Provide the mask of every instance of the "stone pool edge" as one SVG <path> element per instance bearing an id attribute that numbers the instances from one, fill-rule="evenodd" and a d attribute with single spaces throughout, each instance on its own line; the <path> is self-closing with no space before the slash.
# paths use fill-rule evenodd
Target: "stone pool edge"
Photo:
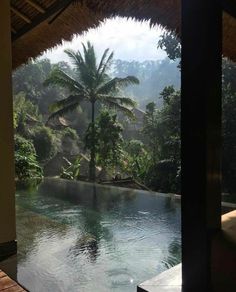
<path id="1" fill-rule="evenodd" d="M 179 264 L 175 266 L 150 279 L 145 281 L 137 286 L 137 292 L 161 292 L 163 291 L 180 292 L 182 287 L 182 266 L 183 265 Z"/>

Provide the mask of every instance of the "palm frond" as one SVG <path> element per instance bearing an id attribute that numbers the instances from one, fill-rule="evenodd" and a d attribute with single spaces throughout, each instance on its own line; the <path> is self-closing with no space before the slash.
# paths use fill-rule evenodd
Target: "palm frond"
<path id="1" fill-rule="evenodd" d="M 49 77 L 45 80 L 44 85 L 48 86 L 49 85 L 58 85 L 64 88 L 65 88 L 69 89 L 71 93 L 86 93 L 86 88 L 81 83 L 77 81 L 60 69 L 59 68 L 55 68 L 57 69 L 53 70 Z"/>
<path id="2" fill-rule="evenodd" d="M 95 83 L 96 77 L 96 70 L 97 72 L 96 63 L 96 58 L 93 46 L 89 43 L 88 44 L 88 48 L 83 44 L 82 43 L 83 49 L 83 57 L 80 51 L 74 52 L 75 51 L 69 49 L 65 51 L 73 63 L 74 67 L 75 70 L 78 76 L 78 78 L 82 83 L 86 89 L 88 91 L 95 87 L 96 85 L 96 81 Z"/>
<path id="3" fill-rule="evenodd" d="M 68 113 L 69 112 L 70 112 L 76 109 L 79 105 L 79 104 L 80 103 L 76 102 L 71 104 L 67 106 L 66 106 L 63 108 L 62 108 L 59 110 L 53 113 L 49 116 L 48 121 L 53 119 L 57 117 L 61 117 Z"/>
<path id="4" fill-rule="evenodd" d="M 84 57 L 87 53 L 87 49 L 85 45 L 84 44 L 83 42 L 82 45 L 84 53 Z M 89 46 L 90 42 L 88 40 L 87 44 L 89 48 Z"/>
<path id="5" fill-rule="evenodd" d="M 134 100 L 128 97 L 111 96 L 105 95 L 100 95 L 99 98 L 100 96 L 99 100 L 104 101 L 104 100 L 106 101 L 110 101 L 118 103 L 121 105 L 125 105 L 123 106 L 134 108 L 137 104 Z"/>
<path id="6" fill-rule="evenodd" d="M 81 51 L 78 51 L 76 52 L 71 49 L 68 49 L 64 50 L 64 51 L 70 59 L 72 63 L 75 67 L 77 69 L 83 60 L 83 58 L 80 52 Z"/>
<path id="7" fill-rule="evenodd" d="M 73 50 L 67 49 L 69 50 L 65 50 L 65 51 L 71 60 L 74 66 L 74 68 L 78 76 L 78 78 L 84 85 L 85 89 L 86 88 L 87 92 L 89 88 L 93 87 L 94 81 L 94 75 L 93 71 L 96 71 L 96 67 L 95 70 L 91 70 L 91 66 L 85 62 L 89 62 L 88 58 L 83 57 L 80 51 L 74 52 Z M 85 46 L 83 44 L 84 50 L 84 54 L 88 53 L 87 52 L 87 50 Z"/>
<path id="8" fill-rule="evenodd" d="M 134 76 L 128 76 L 124 78 L 120 78 L 116 77 L 102 85 L 98 90 L 98 93 L 103 94 L 109 94 L 109 93 L 117 90 L 123 87 L 125 87 L 129 85 L 135 84 L 139 84 L 139 79 Z"/>
<path id="9" fill-rule="evenodd" d="M 112 63 L 114 54 L 112 51 L 111 53 L 108 57 L 106 61 L 103 60 L 102 65 L 101 63 L 101 67 L 99 71 L 99 79 L 101 80 L 103 75 L 105 74 L 110 67 Z"/>
<path id="10" fill-rule="evenodd" d="M 97 68 L 96 67 L 96 57 L 93 45 L 88 41 L 87 44 L 87 49 L 86 47 L 82 42 L 82 44 L 84 52 L 84 59 L 85 63 L 88 68 L 90 72 L 90 74 L 95 74 Z"/>
<path id="11" fill-rule="evenodd" d="M 77 102 L 79 103 L 85 98 L 81 95 L 70 95 L 70 96 L 64 99 L 60 100 L 56 102 L 55 102 L 49 106 L 49 111 L 52 112 L 58 111 L 60 109 L 64 107 L 70 106 L 69 105 Z"/>
<path id="12" fill-rule="evenodd" d="M 131 109 L 128 108 L 117 103 L 117 102 L 110 100 L 104 100 L 103 103 L 109 107 L 113 109 L 115 109 L 123 113 L 128 117 L 133 120 L 135 119 L 135 116 Z"/>
<path id="13" fill-rule="evenodd" d="M 97 74 L 100 74 L 100 70 L 101 70 L 104 64 L 104 62 L 106 58 L 109 51 L 109 48 L 107 48 L 104 52 L 101 59 L 97 69 Z"/>

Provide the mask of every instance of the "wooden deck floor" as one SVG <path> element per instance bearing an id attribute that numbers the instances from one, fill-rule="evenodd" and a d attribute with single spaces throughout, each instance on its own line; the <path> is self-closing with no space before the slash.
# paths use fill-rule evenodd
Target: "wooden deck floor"
<path id="1" fill-rule="evenodd" d="M 1 270 L 0 271 L 0 292 L 22 292 L 26 291 L 19 285 L 9 277 Z"/>

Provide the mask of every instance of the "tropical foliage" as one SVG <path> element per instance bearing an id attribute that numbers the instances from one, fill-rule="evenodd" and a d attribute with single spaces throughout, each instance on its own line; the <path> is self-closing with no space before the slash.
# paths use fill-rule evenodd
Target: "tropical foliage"
<path id="1" fill-rule="evenodd" d="M 118 122 L 116 114 L 111 112 L 106 109 L 104 109 L 97 118 L 95 122 L 94 131 L 95 133 L 94 140 L 92 136 L 92 125 L 89 126 L 85 136 L 85 148 L 91 150 L 95 141 L 96 160 L 97 164 L 102 167 L 103 171 L 108 169 L 113 170 L 115 166 L 118 166 L 121 158 L 122 152 L 122 145 L 123 141 L 122 134 L 123 129 L 122 125 Z"/>
<path id="2" fill-rule="evenodd" d="M 163 192 L 180 192 L 180 149 L 181 145 L 180 140 L 180 91 L 177 91 L 171 86 L 164 88 L 160 95 L 163 100 L 163 106 L 161 109 L 157 109 L 154 103 L 148 103 L 145 116 L 143 132 L 147 138 L 148 147 L 152 162 L 146 174 L 145 183 L 149 186 Z"/>
<path id="3" fill-rule="evenodd" d="M 163 89 L 163 88 L 169 85 L 173 85 L 175 89 L 180 89 L 180 72 L 178 68 L 179 59 L 174 60 L 170 60 L 168 57 L 164 59 L 155 61 L 147 60 L 142 62 L 138 61 L 114 60 L 112 75 L 119 77 L 123 77 L 127 75 L 133 75 L 137 77 L 140 82 L 140 86 L 135 86 L 131 85 L 124 89 L 125 94 L 132 97 L 138 104 L 138 108 L 145 110 L 145 106 L 149 103 L 154 101 L 158 106 L 162 106 L 162 100 L 157 98 Z"/>
<path id="4" fill-rule="evenodd" d="M 25 136 L 29 135 L 27 125 L 29 121 L 41 122 L 41 116 L 38 111 L 38 107 L 34 104 L 28 99 L 26 98 L 25 93 L 21 92 L 14 96 L 14 127 L 16 132 L 24 136 Z"/>
<path id="5" fill-rule="evenodd" d="M 39 165 L 36 159 L 36 152 L 32 142 L 18 135 L 15 135 L 15 166 L 16 178 L 21 181 L 26 181 L 26 180 L 42 178 L 42 169 Z"/>
<path id="6" fill-rule="evenodd" d="M 47 59 L 34 61 L 20 68 L 13 73 L 14 95 L 14 113 L 16 172 L 17 179 L 23 180 L 42 176 L 42 167 L 58 152 L 69 157 L 71 153 L 86 155 L 90 154 L 90 180 L 95 177 L 95 164 L 104 169 L 120 172 L 122 177 L 131 176 L 152 189 L 167 192 L 179 192 L 181 171 L 180 164 L 180 98 L 179 83 L 180 71 L 177 67 L 180 60 L 181 46 L 175 35 L 165 32 L 157 45 L 165 50 L 169 58 L 158 62 L 150 61 L 139 62 L 135 61 L 113 60 L 113 54 L 107 49 L 98 61 L 93 46 L 89 43 L 83 46 L 82 52 L 66 51 L 71 61 L 73 66 L 63 62 L 53 64 Z M 222 127 L 223 145 L 222 167 L 223 177 L 223 192 L 236 193 L 236 126 L 236 65 L 227 59 L 223 59 L 223 103 Z M 80 171 L 81 161 L 79 158 L 62 170 L 61 176 L 72 179 L 80 179 Z M 126 96 L 132 96 L 145 111 L 143 120 L 128 122 L 124 117 L 134 115 L 132 109 L 135 105 L 134 101 Z M 65 127 L 58 122 L 58 116 L 63 116 L 68 123 Z M 135 130 L 123 132 L 123 128 L 127 129 L 133 122 Z M 45 125 L 49 115 L 52 125 Z M 140 79 L 140 86 L 135 86 Z M 49 86 L 44 86 L 44 80 Z M 122 115 L 117 111 L 124 111 Z M 51 112 L 47 111 L 50 105 Z"/>
<path id="7" fill-rule="evenodd" d="M 228 59 L 224 58 L 222 60 L 222 135 L 223 139 L 222 144 L 223 148 L 222 157 L 222 192 L 236 193 L 236 150 L 235 146 L 236 142 L 236 77 L 236 65 Z M 164 33 L 159 42 L 158 46 L 165 49 L 169 58 L 173 60 L 181 58 L 181 46 L 178 39 L 174 34 L 170 33 Z M 180 104 L 180 101 L 177 102 Z"/>
<path id="8" fill-rule="evenodd" d="M 32 140 L 37 154 L 37 157 L 40 162 L 44 162 L 53 157 L 56 153 L 57 148 L 55 138 L 51 129 L 47 127 L 43 126 L 36 126 L 32 132 L 31 137 Z"/>
<path id="9" fill-rule="evenodd" d="M 81 158 L 80 157 L 76 157 L 78 158 L 72 163 L 68 161 L 67 161 L 69 165 L 68 167 L 63 167 L 61 172 L 60 177 L 66 179 L 75 180 L 79 179 L 80 171 Z"/>
<path id="10" fill-rule="evenodd" d="M 48 105 L 53 102 L 60 98 L 64 98 L 66 93 L 63 89 L 48 87 L 48 88 L 43 85 L 44 81 L 55 67 L 59 68 L 63 68 L 65 70 L 69 70 L 67 65 L 63 62 L 58 63 L 55 65 L 51 63 L 47 58 L 42 60 L 37 60 L 29 63 L 21 67 L 13 73 L 13 93 L 16 97 L 16 95 L 23 92 L 27 100 L 32 102 L 35 105 L 37 105 L 40 112 L 43 116 L 47 115 L 48 111 Z"/>
<path id="11" fill-rule="evenodd" d="M 139 181 L 144 183 L 146 179 L 148 170 L 151 164 L 151 156 L 148 152 L 148 150 L 146 146 L 142 141 L 133 139 L 124 144 L 124 157 L 123 161 L 122 170 L 129 175 L 133 177 Z"/>
<path id="12" fill-rule="evenodd" d="M 74 67 L 74 76 L 70 76 L 63 70 L 59 68 L 55 68 L 45 82 L 46 85 L 53 85 L 60 86 L 67 89 L 71 95 L 53 104 L 51 108 L 53 112 L 50 117 L 50 119 L 58 116 L 62 116 L 69 112 L 74 110 L 79 107 L 80 103 L 83 101 L 89 102 L 91 106 L 91 139 L 92 139 L 90 151 L 90 179 L 94 181 L 95 179 L 95 158 L 96 154 L 95 143 L 95 103 L 101 103 L 109 107 L 120 110 L 126 113 L 127 115 L 132 116 L 131 108 L 135 106 L 134 101 L 121 95 L 120 89 L 130 84 L 138 84 L 139 82 L 137 78 L 133 76 L 128 76 L 124 78 L 112 78 L 108 75 L 108 71 L 111 66 L 113 58 L 113 53 L 109 53 L 109 49 L 106 49 L 101 58 L 100 62 L 97 62 L 96 53 L 95 55 L 94 47 L 88 41 L 87 46 L 83 45 L 83 54 L 79 51 L 75 52 L 71 50 L 66 50 L 65 52 L 73 63 Z"/>
<path id="13" fill-rule="evenodd" d="M 177 60 L 181 58 L 181 46 L 180 42 L 178 38 L 173 32 L 165 31 L 161 36 L 158 42 L 158 47 L 159 47 L 164 50 L 165 50 L 170 60 Z"/>

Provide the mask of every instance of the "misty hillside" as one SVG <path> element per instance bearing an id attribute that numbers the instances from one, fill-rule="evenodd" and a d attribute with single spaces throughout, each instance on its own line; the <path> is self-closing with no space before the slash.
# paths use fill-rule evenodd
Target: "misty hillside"
<path id="1" fill-rule="evenodd" d="M 171 61 L 168 57 L 167 59 L 156 61 L 146 61 L 142 62 L 134 61 L 115 60 L 113 66 L 112 75 L 116 77 L 124 77 L 128 75 L 132 75 L 137 77 L 140 81 L 140 86 L 135 86 L 133 85 L 128 87 L 124 90 L 125 94 L 134 98 L 138 103 L 139 108 L 145 109 L 146 104 L 152 101 L 156 101 L 157 105 L 163 104 L 159 97 L 159 93 L 163 90 L 165 86 L 173 85 L 175 89 L 180 89 L 180 71 L 178 67 L 179 61 Z"/>
<path id="2" fill-rule="evenodd" d="M 140 81 L 139 85 L 130 86 L 124 89 L 125 95 L 129 96 L 136 100 L 139 108 L 145 110 L 146 105 L 150 102 L 154 101 L 157 105 L 161 105 L 162 101 L 159 97 L 159 93 L 163 90 L 165 86 L 173 85 L 175 89 L 180 89 L 180 71 L 178 67 L 179 61 L 180 60 L 172 61 L 168 58 L 157 61 L 143 61 L 145 62 L 133 61 L 116 60 L 115 59 L 110 73 L 115 77 L 124 77 L 128 75 L 136 76 Z M 64 99 L 68 93 L 62 88 L 45 87 L 43 84 L 53 68 L 57 67 L 65 71 L 68 75 L 73 76 L 75 72 L 69 63 L 62 61 L 54 64 L 48 59 L 38 59 L 18 68 L 13 74 L 13 92 L 15 96 L 21 92 L 23 92 L 26 97 L 39 107 L 39 110 L 41 114 L 48 116 L 48 107 L 56 100 Z"/>

